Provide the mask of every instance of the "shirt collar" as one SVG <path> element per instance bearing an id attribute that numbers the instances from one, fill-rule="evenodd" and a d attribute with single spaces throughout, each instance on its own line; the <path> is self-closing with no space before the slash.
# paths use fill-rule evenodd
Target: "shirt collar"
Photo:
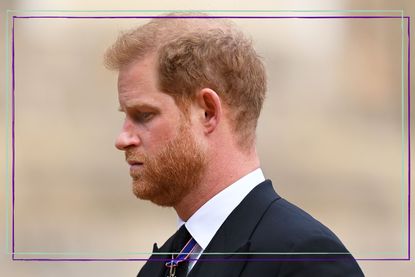
<path id="1" fill-rule="evenodd" d="M 265 180 L 262 170 L 259 168 L 244 176 L 217 194 L 196 211 L 188 220 L 186 223 L 179 218 L 178 226 L 185 224 L 187 229 L 192 236 L 203 249 L 205 249 L 212 239 L 220 227 L 233 210 L 237 207 L 252 189 Z"/>

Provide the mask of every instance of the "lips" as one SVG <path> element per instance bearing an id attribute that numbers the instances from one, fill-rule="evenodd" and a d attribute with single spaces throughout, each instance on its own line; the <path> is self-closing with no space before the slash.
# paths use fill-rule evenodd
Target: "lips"
<path id="1" fill-rule="evenodd" d="M 141 170 L 143 165 L 143 163 L 139 161 L 133 160 L 127 160 L 127 162 L 130 166 L 130 176 L 134 178 L 138 175 Z"/>
<path id="2" fill-rule="evenodd" d="M 143 163 L 139 161 L 127 160 L 127 163 L 131 166 L 140 165 L 144 164 Z"/>

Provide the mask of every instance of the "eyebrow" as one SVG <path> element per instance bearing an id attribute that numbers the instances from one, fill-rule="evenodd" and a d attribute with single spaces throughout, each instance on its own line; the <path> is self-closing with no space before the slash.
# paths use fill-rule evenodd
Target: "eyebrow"
<path id="1" fill-rule="evenodd" d="M 150 109 L 154 110 L 159 111 L 159 110 L 160 109 L 153 105 L 152 104 L 139 102 L 131 101 L 131 103 L 127 103 L 126 108 L 127 110 L 136 109 Z M 124 112 L 124 110 L 120 105 L 118 108 L 118 111 L 123 112 Z"/>

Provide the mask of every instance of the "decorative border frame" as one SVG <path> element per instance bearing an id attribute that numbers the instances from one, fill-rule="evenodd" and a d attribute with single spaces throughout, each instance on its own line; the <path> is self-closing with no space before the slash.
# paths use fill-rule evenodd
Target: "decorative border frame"
<path id="1" fill-rule="evenodd" d="M 357 258 L 358 261 L 411 261 L 410 247 L 411 237 L 411 212 L 410 208 L 411 200 L 411 169 L 410 124 L 410 16 L 403 16 L 403 10 L 7 10 L 6 23 L 6 59 L 11 58 L 11 89 L 10 82 L 9 64 L 6 63 L 6 168 L 6 191 L 11 193 L 11 253 L 9 247 L 10 227 L 9 229 L 10 201 L 9 194 L 6 193 L 6 251 L 11 257 L 13 261 L 146 261 L 150 259 L 136 258 L 95 258 L 16 258 L 15 255 L 43 255 L 47 254 L 84 255 L 86 253 L 58 253 L 36 252 L 15 252 L 15 46 L 14 42 L 15 32 L 15 20 L 20 19 L 52 18 L 57 19 L 118 19 L 135 18 L 140 19 L 163 18 L 219 18 L 242 19 L 368 19 L 401 19 L 402 39 L 402 71 L 401 82 L 402 114 L 402 182 L 401 186 L 402 202 L 402 253 L 405 254 L 404 246 L 404 221 L 405 207 L 404 203 L 405 149 L 405 119 L 404 114 L 405 108 L 404 97 L 405 80 L 404 71 L 405 57 L 404 33 L 406 20 L 407 52 L 407 136 L 407 186 L 407 248 L 406 257 L 400 258 Z M 43 15 L 11 16 L 11 57 L 9 47 L 10 42 L 9 31 L 9 24 L 10 14 L 23 12 L 34 13 L 129 13 L 138 12 L 142 13 L 179 12 L 191 12 L 241 13 L 358 13 L 400 13 L 400 16 L 388 15 L 381 16 L 377 15 L 370 16 L 366 15 L 340 16 L 329 15 L 325 16 L 305 16 L 301 15 L 289 16 L 228 16 L 224 15 L 210 16 L 72 16 L 58 15 Z M 209 259 L 209 261 L 222 261 L 227 262 L 248 260 L 253 261 L 331 261 L 346 258 L 340 257 L 327 259 L 321 258 L 297 259 L 293 258 L 245 259 Z M 313 254 L 319 255 L 335 254 L 343 255 L 350 253 L 249 253 L 262 255 Z M 9 134 L 11 134 L 11 182 L 9 174 L 10 170 L 9 163 L 10 154 L 9 149 Z M 11 121 L 9 117 L 10 111 L 7 105 L 10 103 L 9 92 L 11 96 Z M 121 254 L 152 254 L 148 252 L 143 253 L 118 253 Z M 204 253 L 214 255 L 231 253 Z M 11 122 L 11 133 L 9 126 Z"/>

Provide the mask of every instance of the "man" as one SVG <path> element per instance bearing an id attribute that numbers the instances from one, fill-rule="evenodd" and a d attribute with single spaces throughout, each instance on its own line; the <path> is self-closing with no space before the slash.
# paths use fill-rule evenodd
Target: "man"
<path id="1" fill-rule="evenodd" d="M 149 200 L 160 206 L 174 207 L 180 219 L 180 228 L 162 247 L 154 245 L 153 254 L 137 276 L 364 276 L 357 263 L 335 235 L 312 217 L 276 194 L 270 180 L 265 180 L 255 146 L 255 130 L 265 96 L 266 86 L 265 68 L 250 42 L 229 20 L 205 18 L 203 14 L 170 14 L 165 17 L 155 19 L 136 29 L 121 35 L 112 47 L 107 50 L 105 62 L 108 67 L 119 71 L 118 84 L 120 110 L 126 114 L 124 124 L 116 142 L 116 147 L 125 152 L 126 160 L 130 166 L 130 174 L 133 180 L 133 191 L 138 198 Z"/>

